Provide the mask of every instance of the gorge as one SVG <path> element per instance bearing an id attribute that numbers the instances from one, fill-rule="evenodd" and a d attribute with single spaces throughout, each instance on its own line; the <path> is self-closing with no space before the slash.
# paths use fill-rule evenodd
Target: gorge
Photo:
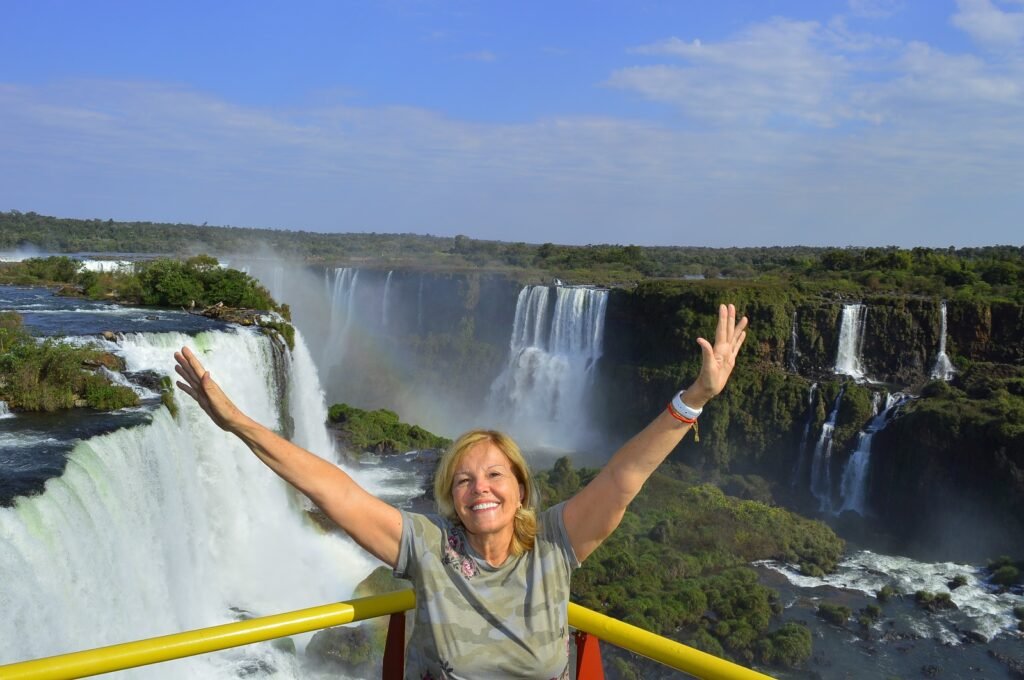
<path id="1" fill-rule="evenodd" d="M 446 436 L 480 423 L 500 422 L 522 438 L 541 468 L 568 452 L 580 464 L 596 464 L 654 413 L 697 369 L 696 335 L 708 332 L 717 302 L 734 299 L 754 326 L 734 382 L 702 419 L 702 442 L 685 441 L 675 458 L 709 474 L 758 475 L 770 482 L 777 501 L 827 519 L 861 541 L 877 534 L 923 558 L 979 563 L 1021 546 L 1020 434 L 1014 417 L 1024 337 L 1019 305 L 885 296 L 858 301 L 761 284 L 725 281 L 649 282 L 632 289 L 561 286 L 478 272 L 441 273 L 394 268 L 316 268 L 256 260 L 238 263 L 263 281 L 276 299 L 289 303 L 300 334 L 291 353 L 247 331 L 205 330 L 192 337 L 174 333 L 126 334 L 115 344 L 134 370 L 166 372 L 174 344 L 195 342 L 232 393 L 251 395 L 254 410 L 326 458 L 335 455 L 322 427 L 326 401 L 389 408 Z M 18 540 L 3 573 L 29 574 L 13 593 L 38 591 L 55 604 L 79 596 L 66 585 L 81 580 L 40 544 L 39 522 L 75 531 L 51 540 L 109 545 L 87 533 L 108 524 L 153 537 L 174 531 L 179 541 L 167 549 L 153 543 L 136 569 L 154 578 L 124 595 L 124 601 L 170 608 L 160 631 L 201 625 L 205 620 L 288 609 L 347 596 L 353 583 L 315 573 L 317 563 L 341 562 L 357 581 L 369 570 L 345 541 L 317 534 L 274 508 L 302 506 L 273 477 L 247 469 L 248 453 L 201 455 L 202 450 L 232 448 L 219 431 L 205 429 L 187 406 L 177 419 L 157 408 L 143 428 L 122 429 L 77 445 L 62 476 L 49 481 L 46 492 L 0 510 L 4 535 Z M 269 666 L 293 673 L 294 659 L 269 646 L 226 660 L 189 662 L 192 675 L 211 678 Z M 12 629 L 35 631 L 40 641 L 29 655 L 49 654 L 33 599 L 12 599 L 4 588 L 5 604 L 13 602 Z M 303 555 L 303 589 L 266 587 L 283 581 L 268 546 Z M 859 367 L 860 380 L 839 369 L 844 337 L 844 309 L 864 305 L 847 366 Z M 250 583 L 224 583 L 210 575 L 231 572 L 232 559 L 260 564 Z M 111 566 L 86 546 L 68 556 L 100 573 Z M 93 645 L 84 620 L 59 633 L 79 646 Z M 937 355 L 955 357 L 958 373 L 930 380 Z M 107 458 L 132 462 L 143 478 L 122 480 Z M 121 640 L 147 633 L 124 611 L 130 629 L 104 632 Z M 986 624 L 986 638 L 1014 624 L 995 615 Z M 161 599 L 181 589 L 191 594 L 176 609 Z M 105 581 L 79 585 L 84 603 Z M 881 405 L 902 388 L 918 398 Z M 532 402 L 516 395 L 545 395 L 539 413 Z M 382 471 L 361 478 L 371 487 Z M 525 424 L 548 423 L 532 434 Z M 84 519 L 66 513 L 87 507 Z"/>

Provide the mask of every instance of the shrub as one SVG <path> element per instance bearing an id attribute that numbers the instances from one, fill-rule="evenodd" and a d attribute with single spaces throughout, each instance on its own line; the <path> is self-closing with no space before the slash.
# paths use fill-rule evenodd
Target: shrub
<path id="1" fill-rule="evenodd" d="M 810 631 L 804 626 L 797 623 L 789 622 L 767 636 L 759 645 L 759 651 L 762 661 L 769 664 L 786 667 L 794 667 L 804 662 L 810 657 L 812 650 L 812 640 Z"/>
<path id="2" fill-rule="evenodd" d="M 876 596 L 879 601 L 884 603 L 893 597 L 897 597 L 901 595 L 895 588 L 887 584 L 876 592 Z"/>
<path id="3" fill-rule="evenodd" d="M 823 602 L 818 605 L 817 616 L 837 626 L 844 626 L 851 616 L 853 611 L 847 606 Z"/>
<path id="4" fill-rule="evenodd" d="M 995 570 L 992 575 L 990 581 L 995 584 L 1007 587 L 1016 584 L 1019 580 L 1020 574 L 1018 568 L 1012 565 L 1004 565 Z"/>

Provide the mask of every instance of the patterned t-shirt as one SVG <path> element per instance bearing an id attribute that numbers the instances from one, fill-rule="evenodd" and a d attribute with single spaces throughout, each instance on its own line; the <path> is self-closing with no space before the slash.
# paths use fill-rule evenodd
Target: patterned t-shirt
<path id="1" fill-rule="evenodd" d="M 541 680 L 568 678 L 568 610 L 570 574 L 579 565 L 568 538 L 559 504 L 540 514 L 534 549 L 516 557 L 510 556 L 502 566 L 492 567 L 469 545 L 462 527 L 442 517 L 402 512 L 403 526 L 395 576 L 413 581 L 417 604 L 413 629 L 406 651 L 405 679 L 430 679 L 533 678 Z"/>

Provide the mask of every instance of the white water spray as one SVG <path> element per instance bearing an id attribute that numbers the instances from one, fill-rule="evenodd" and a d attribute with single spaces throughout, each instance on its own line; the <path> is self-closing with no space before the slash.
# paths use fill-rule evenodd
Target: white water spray
<path id="1" fill-rule="evenodd" d="M 385 283 L 382 302 L 381 323 L 382 327 L 386 329 L 389 324 L 389 295 L 392 281 L 393 271 L 388 271 Z"/>
<path id="2" fill-rule="evenodd" d="M 835 425 L 845 388 L 840 390 L 837 396 L 832 409 L 822 426 L 822 430 L 814 450 L 811 471 L 811 492 L 819 502 L 819 509 L 823 512 L 831 512 L 832 505 L 831 458 Z"/>
<path id="3" fill-rule="evenodd" d="M 945 301 L 941 302 L 941 329 L 938 354 L 935 365 L 931 373 L 931 378 L 949 381 L 954 377 L 956 371 L 946 352 L 947 324 L 947 306 Z"/>
<path id="4" fill-rule="evenodd" d="M 177 393 L 178 417 L 159 407 L 151 423 L 83 441 L 71 453 L 63 476 L 49 480 L 42 495 L 19 499 L 14 507 L 0 510 L 0 664 L 228 622 L 244 611 L 257 615 L 281 612 L 347 598 L 353 586 L 375 566 L 370 557 L 341 538 L 321 533 L 296 506 L 296 494 L 262 464 L 238 439 L 220 430 L 189 398 Z M 194 338 L 180 334 L 128 335 L 120 342 L 129 370 L 150 370 L 173 376 L 173 350 L 190 345 L 228 394 L 252 417 L 273 427 L 282 421 L 270 339 L 246 331 L 205 333 Z M 145 668 L 125 677 L 166 678 L 226 678 L 245 674 L 255 668 L 276 668 L 279 677 L 302 677 L 297 658 L 266 643 Z M 292 376 L 292 390 L 306 391 L 305 377 Z"/>
<path id="5" fill-rule="evenodd" d="M 529 286 L 522 289 L 518 299 L 511 340 L 508 364 L 492 385 L 488 403 L 492 418 L 507 427 L 517 436 L 533 444 L 567 447 L 575 447 L 584 442 L 583 434 L 590 431 L 588 400 L 596 363 L 602 353 L 604 322 L 608 290 L 585 287 L 563 287 Z"/>
<path id="6" fill-rule="evenodd" d="M 346 267 L 334 269 L 333 282 L 326 273 L 329 291 L 328 298 L 330 306 L 327 341 L 324 347 L 324 354 L 321 365 L 326 372 L 341 365 L 343 361 L 356 313 L 355 306 L 355 297 L 358 284 L 359 270 Z"/>
<path id="7" fill-rule="evenodd" d="M 848 375 L 857 380 L 862 380 L 866 379 L 862 363 L 862 351 L 866 326 L 867 308 L 862 304 L 848 304 L 843 307 L 837 352 L 834 373 Z"/>
<path id="8" fill-rule="evenodd" d="M 789 367 L 791 372 L 798 372 L 797 361 L 799 357 L 797 327 L 797 311 L 794 310 L 791 323 Z"/>
<path id="9" fill-rule="evenodd" d="M 883 429 L 895 413 L 895 409 L 906 401 L 908 397 L 900 391 L 887 395 L 884 408 L 880 408 L 881 393 L 875 392 L 873 396 L 873 416 L 863 431 L 859 432 L 856 449 L 845 466 L 840 485 L 841 505 L 838 512 L 853 511 L 863 516 L 867 515 L 866 500 L 869 477 L 872 441 L 875 434 Z"/>

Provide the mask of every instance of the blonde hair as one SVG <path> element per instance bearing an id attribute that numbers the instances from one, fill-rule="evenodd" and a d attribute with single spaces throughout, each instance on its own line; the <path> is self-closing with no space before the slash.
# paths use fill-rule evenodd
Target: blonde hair
<path id="1" fill-rule="evenodd" d="M 518 446 L 509 436 L 497 431 L 480 429 L 466 432 L 453 442 L 439 461 L 434 480 L 434 496 L 439 513 L 454 522 L 461 523 L 452 500 L 452 485 L 457 466 L 468 450 L 479 443 L 488 442 L 497 447 L 508 458 L 514 475 L 524 489 L 521 507 L 517 509 L 513 521 L 513 536 L 509 551 L 514 557 L 533 549 L 537 526 L 536 512 L 537 506 L 537 495 L 529 468 Z"/>

